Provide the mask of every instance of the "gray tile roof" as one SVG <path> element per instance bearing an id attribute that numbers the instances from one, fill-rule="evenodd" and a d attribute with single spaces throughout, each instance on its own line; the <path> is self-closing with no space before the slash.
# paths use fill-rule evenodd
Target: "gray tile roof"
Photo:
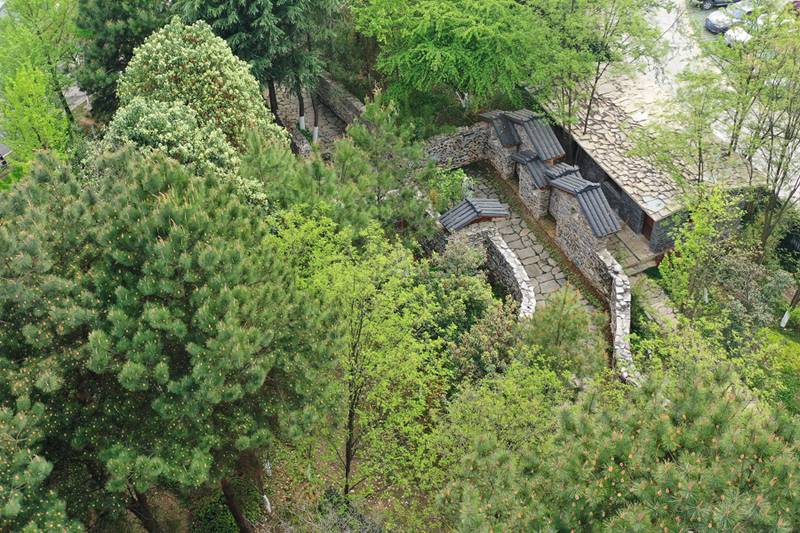
<path id="1" fill-rule="evenodd" d="M 1 143 L 0 144 L 0 156 L 4 156 L 10 153 L 11 151 L 9 147 L 8 146 Z"/>
<path id="2" fill-rule="evenodd" d="M 494 128 L 500 140 L 504 147 L 518 146 L 521 144 L 521 140 L 515 128 L 504 114 L 499 114 L 492 122 Z"/>
<path id="3" fill-rule="evenodd" d="M 549 180 L 547 176 L 547 171 L 549 168 L 536 154 L 530 151 L 524 151 L 510 155 L 510 158 L 524 167 L 538 189 L 546 188 L 549 184 Z"/>
<path id="4" fill-rule="evenodd" d="M 453 232 L 463 228 L 478 220 L 486 218 L 501 218 L 510 216 L 510 212 L 507 206 L 501 203 L 497 199 L 483 198 L 468 198 L 463 201 L 442 215 L 439 220 L 448 232 Z"/>
<path id="5" fill-rule="evenodd" d="M 610 206 L 601 188 L 600 184 L 587 181 L 581 175 L 576 171 L 550 181 L 553 187 L 574 195 L 584 216 L 596 237 L 600 238 L 617 232 L 621 229 L 619 221 Z"/>
<path id="6" fill-rule="evenodd" d="M 556 179 L 569 174 L 578 173 L 579 171 L 579 167 L 570 165 L 565 163 L 558 163 L 554 165 L 547 167 L 546 172 L 547 176 L 551 179 Z"/>
<path id="7" fill-rule="evenodd" d="M 552 128 L 545 118 L 535 114 L 529 110 L 518 110 L 520 111 L 507 112 L 503 113 L 510 121 L 521 126 L 525 132 L 536 152 L 542 160 L 558 159 L 565 156 L 565 151 L 555 135 Z"/>

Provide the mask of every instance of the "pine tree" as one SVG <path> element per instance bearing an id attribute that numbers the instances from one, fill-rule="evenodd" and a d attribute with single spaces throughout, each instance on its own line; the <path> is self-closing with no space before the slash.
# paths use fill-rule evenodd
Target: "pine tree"
<path id="1" fill-rule="evenodd" d="M 246 456 L 260 453 L 281 436 L 297 430 L 311 415 L 318 370 L 325 366 L 326 330 L 319 323 L 314 295 L 296 290 L 291 272 L 279 262 L 267 240 L 268 225 L 241 203 L 231 184 L 213 174 L 199 178 L 169 160 L 126 152 L 109 157 L 102 169 L 104 179 L 85 192 L 69 172 L 51 163 L 38 168 L 30 180 L 16 186 L 0 203 L 4 223 L 0 244 L 3 255 L 2 321 L 14 325 L 0 332 L 0 344 L 8 387 L 43 403 L 49 412 L 48 441 L 64 468 L 82 463 L 93 481 L 83 494 L 64 495 L 83 500 L 83 509 L 103 504 L 104 494 L 119 495 L 150 531 L 159 530 L 145 498 L 148 488 L 169 483 L 177 487 L 221 486 L 242 530 L 250 530 L 226 481 Z"/>
<path id="2" fill-rule="evenodd" d="M 718 530 L 723 531 L 794 531 L 800 526 L 798 422 L 758 401 L 726 364 L 710 360 L 708 365 L 697 365 L 691 358 L 703 358 L 702 354 L 692 354 L 668 374 L 653 373 L 641 389 L 630 389 L 625 401 L 608 404 L 595 390 L 585 393 L 577 404 L 563 410 L 552 443 L 542 449 L 529 449 L 512 468 L 502 495 L 496 491 L 497 482 L 492 473 L 498 451 L 478 455 L 467 479 L 457 482 L 455 497 L 447 501 L 452 519 L 465 530 L 646 531 Z"/>
<path id="3" fill-rule="evenodd" d="M 41 404 L 31 405 L 27 398 L 19 398 L 16 409 L 0 406 L 0 530 L 24 533 L 44 532 L 48 533 L 65 532 L 77 532 L 82 530 L 79 524 L 67 518 L 63 501 L 59 499 L 53 491 L 47 488 L 46 481 L 52 469 L 52 464 L 38 453 L 39 446 L 43 436 L 42 426 L 43 408 Z"/>
<path id="4" fill-rule="evenodd" d="M 268 86 L 272 114 L 279 118 L 276 91 L 276 84 L 287 83 L 301 95 L 303 87 L 313 86 L 322 68 L 322 63 L 315 39 L 339 12 L 340 0 L 253 0 L 246 2 L 227 0 L 211 3 L 200 0 L 182 0 L 181 4 L 188 20 L 203 20 L 210 24 L 214 31 L 226 40 L 236 55 L 252 65 L 253 73 L 262 85 Z"/>
<path id="5" fill-rule="evenodd" d="M 75 74 L 82 89 L 92 96 L 92 116 L 105 122 L 112 117 L 118 106 L 116 91 L 117 79 L 133 56 L 134 49 L 138 46 L 151 34 L 167 23 L 170 8 L 168 3 L 156 0 L 130 0 L 115 2 L 110 2 L 99 0 L 80 0 L 76 24 L 85 38 L 82 48 L 82 61 Z"/>
<path id="6" fill-rule="evenodd" d="M 209 25 L 201 21 L 188 26 L 175 17 L 165 27 L 151 35 L 135 52 L 125 71 L 119 78 L 118 93 L 120 105 L 126 105 L 139 95 L 172 105 L 178 103 L 185 105 L 195 112 L 201 125 L 210 125 L 222 131 L 230 144 L 241 151 L 245 148 L 248 135 L 258 133 L 279 143 L 286 141 L 285 131 L 275 124 L 261 97 L 258 83 L 250 72 L 250 67 L 234 55 L 225 41 L 216 36 Z"/>

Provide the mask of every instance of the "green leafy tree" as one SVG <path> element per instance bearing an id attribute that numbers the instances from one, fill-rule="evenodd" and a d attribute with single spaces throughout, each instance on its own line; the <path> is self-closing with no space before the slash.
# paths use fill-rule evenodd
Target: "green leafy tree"
<path id="1" fill-rule="evenodd" d="M 722 124 L 723 116 L 729 96 L 718 84 L 718 80 L 713 73 L 686 70 L 677 77 L 680 84 L 674 98 L 669 103 L 659 122 L 634 132 L 635 152 L 650 159 L 659 167 L 665 170 L 679 183 L 684 183 L 688 176 L 693 176 L 697 183 L 720 178 L 719 172 L 725 170 L 727 161 L 724 155 L 724 146 L 717 136 L 716 131 Z"/>
<path id="2" fill-rule="evenodd" d="M 549 47 L 546 43 L 548 33 L 531 9 L 513 0 L 419 0 L 396 2 L 389 0 L 369 0 L 353 6 L 357 28 L 364 34 L 375 38 L 381 47 L 377 65 L 406 97 L 415 92 L 427 93 L 439 89 L 449 90 L 458 97 L 465 108 L 479 107 L 496 94 L 514 95 L 518 85 L 527 79 Z"/>
<path id="3" fill-rule="evenodd" d="M 14 325 L 0 333 L 5 383 L 12 390 L 45 404 L 53 414 L 47 435 L 48 450 L 56 464 L 68 468 L 83 464 L 91 474 L 86 492 L 73 494 L 90 511 L 106 493 L 117 494 L 151 532 L 160 529 L 147 505 L 146 492 L 152 486 L 220 487 L 241 530 L 252 530 L 228 481 L 243 460 L 269 447 L 277 439 L 298 430 L 314 414 L 311 400 L 319 390 L 317 373 L 327 365 L 325 333 L 315 313 L 315 295 L 295 289 L 292 274 L 277 259 L 267 239 L 269 227 L 241 203 L 231 184 L 213 174 L 198 177 L 163 157 L 148 159 L 127 150 L 108 159 L 105 176 L 91 192 L 84 192 L 74 177 L 58 166 L 43 166 L 0 201 L 4 226 L 2 234 L 3 322 Z M 43 229 L 32 234 L 27 229 L 41 225 Z"/>
<path id="4" fill-rule="evenodd" d="M 21 533 L 50 532 L 77 532 L 82 530 L 79 524 L 67 518 L 64 502 L 58 498 L 54 492 L 47 488 L 46 481 L 52 470 L 52 464 L 39 454 L 40 443 L 44 436 L 44 407 L 40 404 L 30 405 L 29 400 L 23 398 L 17 401 L 17 410 L 6 407 L 0 407 L 0 528 L 4 531 L 17 531 Z"/>
<path id="5" fill-rule="evenodd" d="M 4 79 L 0 91 L 0 129 L 3 133 L 2 141 L 12 149 L 11 159 L 13 163 L 12 180 L 17 179 L 24 174 L 36 151 L 45 149 L 58 158 L 66 157 L 69 140 L 69 123 L 62 110 L 54 100 L 47 74 L 33 66 L 21 66 L 12 77 Z"/>
<path id="6" fill-rule="evenodd" d="M 125 105 L 138 96 L 146 95 L 148 99 L 172 104 L 181 103 L 194 111 L 202 126 L 211 125 L 223 132 L 228 142 L 238 150 L 245 150 L 247 135 L 256 132 L 276 142 L 285 142 L 285 131 L 275 124 L 260 95 L 259 87 L 247 64 L 235 57 L 224 40 L 214 35 L 212 29 L 205 22 L 197 22 L 189 26 L 183 24 L 176 17 L 162 29 L 154 33 L 138 48 L 119 80 L 118 93 L 120 104 Z"/>
<path id="7" fill-rule="evenodd" d="M 184 104 L 163 102 L 140 97 L 136 97 L 117 112 L 108 127 L 102 142 L 102 147 L 107 150 L 115 150 L 129 143 L 143 149 L 158 150 L 181 163 L 187 168 L 200 175 L 206 175 L 213 172 L 228 177 L 237 175 L 239 164 L 239 156 L 236 150 L 230 145 L 221 131 L 209 124 L 201 125 L 196 112 Z"/>
<path id="8" fill-rule="evenodd" d="M 739 219 L 739 214 L 731 198 L 722 190 L 715 188 L 708 191 L 701 190 L 698 194 L 690 198 L 689 219 L 685 224 L 680 225 L 674 235 L 675 243 L 674 251 L 668 255 L 659 266 L 665 288 L 681 311 L 691 316 L 699 312 L 704 302 L 711 280 L 715 279 L 717 267 L 724 256 L 736 246 L 735 234 L 732 230 L 733 224 Z"/>
<path id="9" fill-rule="evenodd" d="M 606 366 L 607 357 L 606 353 L 607 347 L 603 333 L 605 322 L 604 317 L 597 312 L 589 309 L 581 301 L 580 294 L 573 287 L 565 287 L 548 297 L 546 304 L 542 306 L 531 317 L 520 324 L 519 336 L 522 346 L 537 346 L 540 356 L 544 358 L 544 367 L 552 369 L 563 375 L 575 376 L 581 378 L 594 376 Z"/>
<path id="10" fill-rule="evenodd" d="M 568 399 L 562 380 L 554 371 L 541 369 L 519 361 L 513 361 L 503 374 L 494 374 L 476 382 L 465 383 L 448 404 L 446 410 L 437 419 L 429 437 L 429 453 L 436 458 L 435 466 L 419 474 L 425 481 L 427 490 L 434 491 L 443 486 L 446 480 L 458 479 L 463 473 L 459 466 L 465 450 L 470 450 L 482 436 L 492 435 L 499 447 L 514 453 L 519 453 L 528 449 L 533 445 L 543 443 L 551 436 L 557 421 L 556 415 L 558 407 Z"/>
<path id="11" fill-rule="evenodd" d="M 188 20 L 204 20 L 209 23 L 215 32 L 227 41 L 237 56 L 250 63 L 256 78 L 264 85 L 268 85 L 272 114 L 278 117 L 279 112 L 275 86 L 279 83 L 286 83 L 295 89 L 302 100 L 302 88 L 314 85 L 322 67 L 318 42 L 319 36 L 339 11 L 341 0 L 261 0 L 245 2 L 226 0 L 210 3 L 200 0 L 182 0 L 181 4 Z"/>
<path id="12" fill-rule="evenodd" d="M 580 14 L 581 21 L 585 26 L 581 36 L 585 39 L 582 46 L 592 51 L 593 74 L 588 79 L 589 91 L 585 113 L 583 129 L 586 134 L 594 102 L 600 82 L 608 72 L 631 72 L 664 54 L 660 42 L 662 35 L 660 28 L 652 23 L 652 19 L 658 9 L 664 9 L 664 3 L 652 0 L 603 0 L 584 2 L 577 10 Z"/>
<path id="13" fill-rule="evenodd" d="M 554 371 L 562 378 L 593 376 L 604 367 L 607 357 L 600 316 L 587 310 L 580 301 L 579 294 L 573 289 L 565 288 L 550 296 L 547 304 L 539 308 L 530 318 L 518 320 L 518 305 L 510 298 L 502 305 L 497 305 L 478 320 L 451 348 L 451 354 L 458 382 L 463 379 L 477 380 L 486 376 L 504 372 L 514 361 L 521 361 Z"/>
<path id="14" fill-rule="evenodd" d="M 363 248 L 355 248 L 343 241 L 337 254 L 317 255 L 313 270 L 318 272 L 311 281 L 325 293 L 326 306 L 336 311 L 337 336 L 340 340 L 337 372 L 341 386 L 333 434 L 329 437 L 340 458 L 344 495 L 349 495 L 369 479 L 395 483 L 404 478 L 403 471 L 421 460 L 424 420 L 430 404 L 444 389 L 444 370 L 441 359 L 435 357 L 435 344 L 429 336 L 416 334 L 431 318 L 433 303 L 425 288 L 405 273 L 413 269 L 413 257 L 401 247 L 389 245 L 374 227 L 362 236 Z"/>
<path id="15" fill-rule="evenodd" d="M 689 364 L 668 374 L 652 375 L 642 388 L 629 389 L 627 401 L 609 406 L 590 391 L 577 404 L 562 411 L 552 445 L 543 450 L 530 450 L 522 459 L 485 443 L 465 459 L 466 482 L 455 482 L 446 498 L 456 527 L 465 531 L 581 530 L 585 531 L 692 530 L 766 530 L 789 531 L 798 528 L 798 424 L 755 399 L 724 363 L 704 370 Z"/>
<path id="16" fill-rule="evenodd" d="M 387 233 L 410 244 L 431 235 L 434 225 L 427 211 L 430 205 L 429 185 L 433 169 L 420 144 L 413 141 L 410 128 L 400 122 L 395 106 L 378 95 L 375 101 L 368 104 L 362 117 L 347 129 L 347 136 L 336 143 L 332 162 L 329 166 L 320 158 L 299 161 L 286 151 L 261 142 L 254 142 L 242 160 L 241 179 L 265 184 L 265 194 L 275 209 L 306 207 L 311 211 L 321 210 L 341 226 L 344 231 L 364 229 L 373 221 L 378 221 Z M 281 168 L 281 173 L 268 171 L 274 168 Z"/>
<path id="17" fill-rule="evenodd" d="M 346 137 L 336 143 L 332 164 L 338 180 L 354 187 L 362 203 L 360 210 L 370 218 L 379 221 L 386 231 L 410 242 L 414 238 L 430 236 L 434 226 L 428 212 L 430 201 L 426 193 L 433 167 L 425 155 L 422 145 L 414 141 L 411 128 L 401 122 L 395 105 L 379 95 L 367 105 L 361 117 L 348 127 Z"/>
<path id="18" fill-rule="evenodd" d="M 75 22 L 77 14 L 77 0 L 7 0 L 4 7 L 6 16 L 0 17 L 0 78 L 13 77 L 17 69 L 23 66 L 34 66 L 47 75 L 47 87 L 58 100 L 66 117 L 72 122 L 73 116 L 62 90 L 73 82 L 69 74 L 69 68 L 74 61 L 78 50 L 78 43 Z"/>
<path id="19" fill-rule="evenodd" d="M 91 95 L 92 111 L 93 117 L 104 121 L 110 120 L 118 106 L 116 91 L 117 79 L 127 66 L 133 55 L 134 49 L 138 46 L 151 34 L 163 26 L 168 20 L 170 4 L 156 0 L 130 0 L 115 2 L 110 2 L 99 0 L 80 0 L 76 24 L 83 39 L 82 60 L 76 71 L 76 77 L 82 89 Z"/>

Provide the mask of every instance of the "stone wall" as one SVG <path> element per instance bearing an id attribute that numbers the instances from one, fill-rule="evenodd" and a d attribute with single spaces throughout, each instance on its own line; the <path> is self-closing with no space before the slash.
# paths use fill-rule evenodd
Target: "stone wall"
<path id="1" fill-rule="evenodd" d="M 364 112 L 364 104 L 356 98 L 337 82 L 332 79 L 327 73 L 323 73 L 319 79 L 315 92 L 319 99 L 335 114 L 346 124 L 351 123 Z"/>
<path id="2" fill-rule="evenodd" d="M 631 304 L 631 282 L 619 264 L 605 248 L 598 255 L 599 260 L 606 266 L 605 274 L 609 297 L 610 323 L 613 347 L 613 362 L 622 379 L 627 382 L 640 383 L 641 377 L 634 367 L 630 342 Z"/>
<path id="3" fill-rule="evenodd" d="M 312 146 L 306 137 L 300 132 L 298 128 L 293 125 L 287 125 L 286 128 L 290 136 L 291 147 L 294 152 L 302 157 L 308 157 L 312 152 Z"/>
<path id="4" fill-rule="evenodd" d="M 522 201 L 530 211 L 533 216 L 538 219 L 547 215 L 550 207 L 550 200 L 551 192 L 549 188 L 545 189 L 540 189 L 535 186 L 531 177 L 527 175 L 527 171 L 520 165 L 518 165 L 518 172 L 522 174 L 519 180 L 519 195 Z"/>
<path id="5" fill-rule="evenodd" d="M 515 171 L 516 163 L 510 157 L 510 152 L 501 143 L 493 126 L 489 126 L 489 130 L 488 139 L 485 148 L 485 157 L 501 178 L 508 180 L 512 180 L 515 176 Z"/>
<path id="6" fill-rule="evenodd" d="M 516 301 L 520 303 L 519 318 L 526 318 L 532 316 L 536 307 L 536 297 L 529 277 L 517 254 L 511 249 L 491 222 L 475 224 L 463 229 L 458 233 L 465 235 L 469 242 L 476 246 L 485 246 L 487 253 L 486 269 L 491 282 L 497 286 L 501 287 L 514 297 Z"/>
<path id="7" fill-rule="evenodd" d="M 438 135 L 428 139 L 425 145 L 425 152 L 429 158 L 442 168 L 459 168 L 483 160 L 487 159 L 487 146 L 492 126 L 484 121 L 471 126 L 459 128 L 455 133 Z"/>
<path id="8" fill-rule="evenodd" d="M 604 276 L 606 267 L 598 257 L 598 253 L 606 248 L 607 238 L 599 239 L 595 237 L 589 225 L 580 211 L 577 201 L 574 196 L 557 189 L 552 189 L 550 197 L 550 212 L 556 221 L 556 242 L 570 260 L 589 280 L 598 289 L 605 295 L 609 296 L 609 289 L 606 284 Z"/>

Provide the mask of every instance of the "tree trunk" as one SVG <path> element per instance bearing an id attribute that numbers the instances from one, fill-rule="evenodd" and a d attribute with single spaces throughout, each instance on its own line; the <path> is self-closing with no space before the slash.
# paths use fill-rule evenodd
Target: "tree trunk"
<path id="1" fill-rule="evenodd" d="M 318 104 L 313 94 L 310 95 L 311 103 L 314 115 L 312 134 L 312 143 L 315 144 L 318 142 L 319 132 L 319 115 Z"/>
<path id="2" fill-rule="evenodd" d="M 355 402 L 351 399 L 348 415 L 347 432 L 347 436 L 345 446 L 345 455 L 344 459 L 345 479 L 343 493 L 346 498 L 349 494 L 351 489 L 350 479 L 351 481 L 352 465 L 355 454 Z"/>
<path id="3" fill-rule="evenodd" d="M 283 127 L 284 125 L 279 115 L 279 109 L 275 84 L 273 80 L 267 81 L 269 96 L 269 103 L 271 111 L 274 117 L 275 121 L 279 126 Z"/>
<path id="4" fill-rule="evenodd" d="M 221 486 L 227 506 L 239 529 L 240 533 L 254 533 L 254 529 L 245 515 L 234 493 L 233 488 L 228 480 L 224 478 L 221 481 Z"/>
<path id="5" fill-rule="evenodd" d="M 305 117 L 305 105 L 302 87 L 298 79 L 296 92 L 298 100 L 299 120 L 298 125 L 301 130 L 306 130 Z"/>
<path id="6" fill-rule="evenodd" d="M 155 518 L 150 507 L 149 503 L 145 494 L 134 490 L 131 503 L 129 503 L 128 508 L 137 518 L 145 530 L 149 533 L 161 533 L 162 529 Z"/>
<path id="7" fill-rule="evenodd" d="M 75 120 L 71 110 L 62 89 L 58 84 L 57 77 L 54 69 L 51 74 L 53 81 L 53 89 L 57 94 L 61 105 L 70 124 L 74 124 Z"/>

